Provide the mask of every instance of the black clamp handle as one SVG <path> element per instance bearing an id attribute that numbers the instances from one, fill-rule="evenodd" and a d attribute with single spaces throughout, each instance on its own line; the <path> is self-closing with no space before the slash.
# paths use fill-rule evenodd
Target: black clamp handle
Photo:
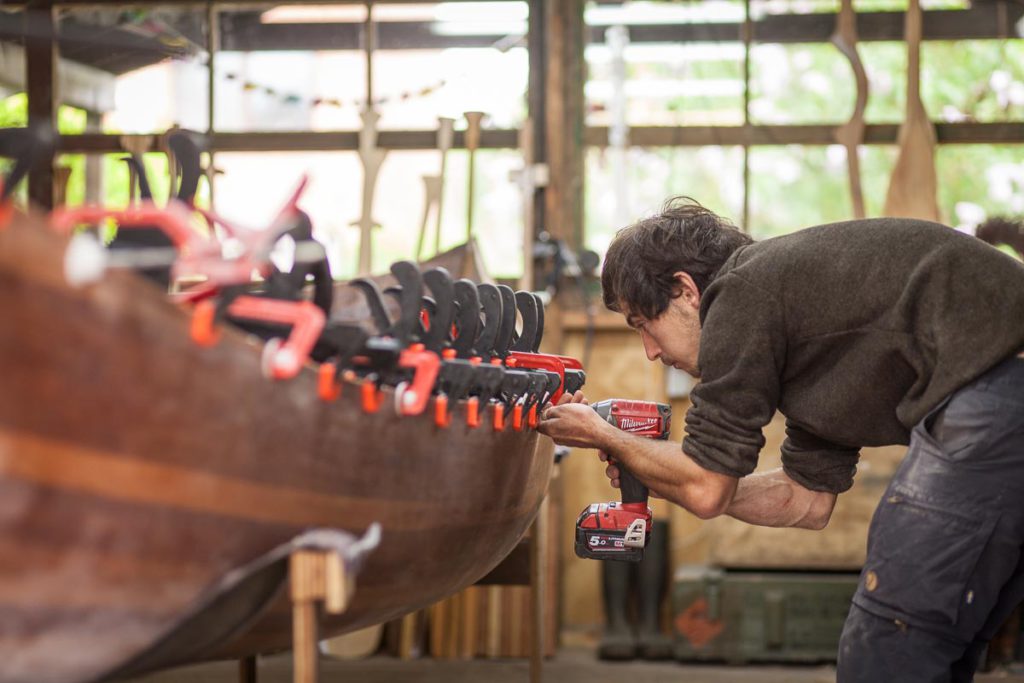
<path id="1" fill-rule="evenodd" d="M 530 292 L 520 290 L 515 293 L 515 301 L 521 321 L 521 328 L 519 333 L 515 335 L 511 347 L 511 351 L 522 352 L 533 352 L 538 330 L 538 305 L 537 301 Z"/>
<path id="2" fill-rule="evenodd" d="M 516 308 L 515 292 L 506 285 L 497 285 L 501 301 L 501 319 L 491 355 L 495 356 L 503 360 L 508 356 L 515 332 L 517 306 Z"/>
<path id="3" fill-rule="evenodd" d="M 454 283 L 454 291 L 456 306 L 456 310 L 454 323 L 456 335 L 452 343 L 452 348 L 455 352 L 457 358 L 466 359 L 476 355 L 475 350 L 477 337 L 480 326 L 480 300 L 477 285 L 469 279 L 462 278 Z"/>
<path id="4" fill-rule="evenodd" d="M 449 335 L 455 311 L 455 290 L 451 277 L 445 268 L 434 268 L 423 275 L 424 281 L 432 296 L 435 301 L 436 309 L 433 315 L 429 319 L 429 326 L 423 340 L 426 349 L 439 353 L 449 346 Z"/>

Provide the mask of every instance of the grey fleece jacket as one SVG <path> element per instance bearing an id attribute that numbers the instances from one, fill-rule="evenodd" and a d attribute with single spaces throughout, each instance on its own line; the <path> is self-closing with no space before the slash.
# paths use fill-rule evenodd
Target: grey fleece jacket
<path id="1" fill-rule="evenodd" d="M 908 443 L 910 429 L 950 394 L 1024 346 L 1024 265 L 981 241 L 933 222 L 899 219 L 871 219 L 825 225 L 745 246 L 730 257 L 701 296 L 700 384 L 694 389 L 682 450 L 706 469 L 739 477 L 753 472 L 765 440 L 761 431 L 778 409 L 786 418 L 787 437 L 782 447 L 783 468 L 792 479 L 811 490 L 841 492 L 851 487 L 861 447 Z"/>

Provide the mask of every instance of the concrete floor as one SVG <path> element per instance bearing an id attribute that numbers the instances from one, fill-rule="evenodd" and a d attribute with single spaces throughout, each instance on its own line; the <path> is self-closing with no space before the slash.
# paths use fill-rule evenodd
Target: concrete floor
<path id="1" fill-rule="evenodd" d="M 606 663 L 598 661 L 591 650 L 568 648 L 560 651 L 558 656 L 546 662 L 542 680 L 549 683 L 835 683 L 834 669 L 829 666 L 754 666 L 732 667 L 713 665 L 685 665 L 674 663 Z M 377 656 L 365 660 L 353 661 L 322 660 L 321 681 L 325 683 L 359 682 L 364 683 L 453 683 L 485 681 L 489 683 L 529 683 L 528 663 L 521 660 L 480 660 L 453 662 L 442 662 L 430 659 L 403 661 L 389 657 Z M 238 668 L 235 662 L 221 662 L 177 669 L 136 679 L 132 683 L 236 683 Z M 259 683 L 289 683 L 291 679 L 291 659 L 287 654 L 259 659 Z M 1024 670 L 978 674 L 976 683 L 1024 683 Z"/>

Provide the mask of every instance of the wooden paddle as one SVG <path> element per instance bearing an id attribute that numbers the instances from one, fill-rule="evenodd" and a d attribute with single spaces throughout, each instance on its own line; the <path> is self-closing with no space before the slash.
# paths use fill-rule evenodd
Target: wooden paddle
<path id="1" fill-rule="evenodd" d="M 906 118 L 899 131 L 899 155 L 891 177 L 883 212 L 888 216 L 907 217 L 939 221 L 939 212 L 937 202 L 937 181 L 934 159 L 935 132 L 920 97 L 920 45 L 922 33 L 922 17 L 919 0 L 910 0 L 906 15 L 905 36 L 908 52 L 908 68 Z"/>
<path id="2" fill-rule="evenodd" d="M 360 218 L 351 224 L 359 228 L 360 234 L 359 253 L 356 273 L 360 276 L 369 275 L 372 267 L 372 249 L 373 229 L 380 225 L 372 216 L 374 198 L 379 172 L 388 151 L 377 146 L 377 122 L 380 116 L 369 104 L 361 113 L 363 126 L 359 134 L 359 143 L 358 154 L 364 170 L 362 201 L 362 212 Z"/>
<path id="3" fill-rule="evenodd" d="M 853 113 L 849 121 L 835 130 L 835 138 L 846 150 L 851 197 L 854 217 L 860 219 L 866 217 L 859 164 L 858 149 L 863 140 L 865 125 L 864 114 L 869 93 L 869 84 L 866 72 L 856 47 L 858 37 L 856 23 L 856 14 L 851 0 L 842 0 L 841 9 L 837 16 L 836 28 L 830 40 L 850 62 L 856 82 L 856 99 Z"/>

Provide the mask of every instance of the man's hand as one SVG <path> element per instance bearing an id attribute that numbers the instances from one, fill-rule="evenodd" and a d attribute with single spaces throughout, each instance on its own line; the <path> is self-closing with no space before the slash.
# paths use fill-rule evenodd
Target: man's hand
<path id="1" fill-rule="evenodd" d="M 589 401 L 585 397 L 581 389 L 572 394 L 563 393 L 559 399 L 557 405 L 564 405 L 568 403 L 581 403 L 585 405 L 589 405 Z"/>
<path id="2" fill-rule="evenodd" d="M 603 437 L 613 427 L 603 420 L 597 414 L 589 405 L 581 391 L 572 396 L 563 395 L 556 406 L 548 406 L 542 411 L 538 431 L 550 437 L 559 445 L 582 448 L 601 448 Z"/>
<path id="3" fill-rule="evenodd" d="M 599 451 L 598 454 L 600 461 L 608 463 L 604 474 L 609 478 L 611 486 L 614 488 L 620 488 L 619 470 L 614 460 L 609 457 L 608 454 L 603 451 Z"/>

